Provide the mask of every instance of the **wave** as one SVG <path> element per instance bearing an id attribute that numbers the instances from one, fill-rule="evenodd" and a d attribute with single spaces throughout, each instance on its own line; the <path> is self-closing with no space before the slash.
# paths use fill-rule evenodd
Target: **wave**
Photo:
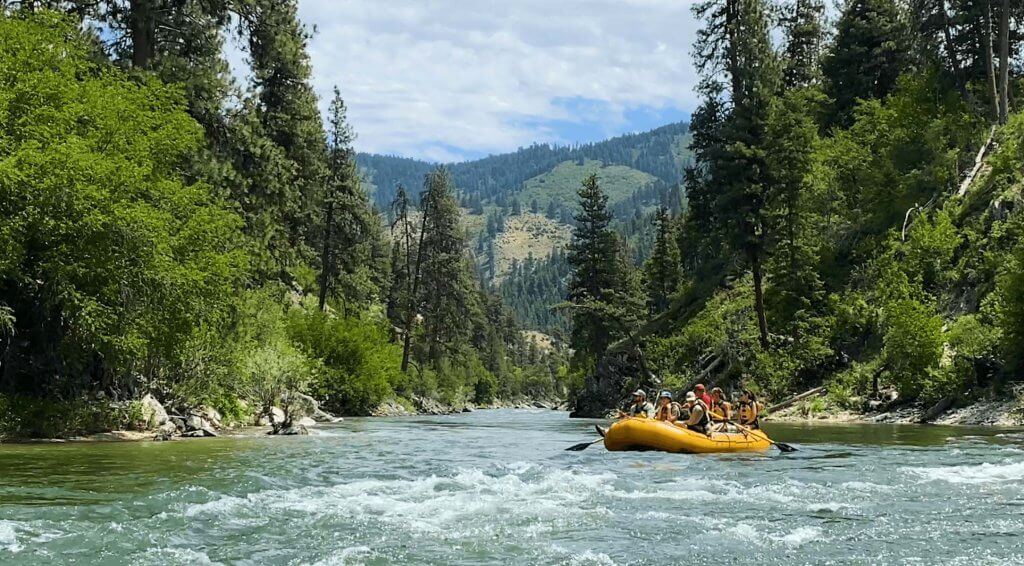
<path id="1" fill-rule="evenodd" d="M 996 464 L 987 463 L 929 468 L 905 468 L 903 469 L 921 478 L 925 481 L 943 481 L 955 484 L 978 484 L 1017 481 L 1024 479 L 1024 462 L 1016 462 L 1012 463 Z"/>
<path id="2" fill-rule="evenodd" d="M 23 547 L 18 542 L 18 538 L 16 528 L 16 523 L 6 520 L 0 520 L 0 550 L 5 550 L 12 553 L 17 553 L 21 551 Z"/>
<path id="3" fill-rule="evenodd" d="M 452 476 L 433 476 L 417 479 L 368 479 L 326 487 L 305 487 L 282 490 L 264 490 L 241 497 L 225 495 L 208 502 L 188 505 L 182 510 L 186 517 L 229 517 L 233 520 L 264 517 L 268 511 L 321 517 L 375 521 L 399 526 L 414 536 L 443 534 L 460 538 L 492 535 L 507 528 L 506 523 L 520 521 L 519 535 L 536 536 L 558 527 L 608 517 L 611 512 L 598 505 L 579 505 L 613 491 L 614 474 L 586 474 L 554 469 L 545 473 L 527 472 L 524 478 L 514 474 L 490 475 L 476 469 L 462 471 Z M 482 522 L 479 518 L 500 515 L 504 521 Z M 567 513 L 566 509 L 576 509 L 575 513 Z"/>

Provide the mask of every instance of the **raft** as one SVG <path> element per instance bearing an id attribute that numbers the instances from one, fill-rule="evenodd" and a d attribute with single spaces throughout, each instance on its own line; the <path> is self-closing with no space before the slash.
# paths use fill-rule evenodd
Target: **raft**
<path id="1" fill-rule="evenodd" d="M 719 453 L 761 451 L 769 449 L 772 445 L 771 439 L 761 430 L 746 429 L 735 432 L 714 432 L 708 435 L 670 423 L 651 419 L 630 417 L 614 423 L 605 433 L 604 444 L 608 451 L 647 450 L 657 450 L 676 453 Z"/>

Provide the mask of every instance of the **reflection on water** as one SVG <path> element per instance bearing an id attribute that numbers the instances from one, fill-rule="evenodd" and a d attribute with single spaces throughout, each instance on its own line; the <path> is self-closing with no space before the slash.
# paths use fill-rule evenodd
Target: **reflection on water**
<path id="1" fill-rule="evenodd" d="M 417 563 L 668 564 L 690 561 L 724 563 L 1022 563 L 1024 436 L 1015 431 L 903 425 L 807 425 L 772 423 L 767 428 L 776 439 L 798 445 L 801 452 L 694 456 L 653 453 L 607 453 L 599 444 L 581 453 L 562 449 L 593 436 L 592 421 L 569 420 L 564 413 L 545 411 L 482 411 L 465 415 L 395 419 L 355 419 L 319 429 L 310 437 L 274 438 L 252 436 L 165 443 L 123 444 L 0 445 L 0 564 L 98 563 L 103 564 L 361 564 Z"/>

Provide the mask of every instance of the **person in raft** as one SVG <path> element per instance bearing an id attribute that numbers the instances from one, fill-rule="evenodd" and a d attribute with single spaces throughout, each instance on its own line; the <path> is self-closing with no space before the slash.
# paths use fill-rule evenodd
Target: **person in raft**
<path id="1" fill-rule="evenodd" d="M 697 383 L 694 389 L 695 394 L 697 398 L 703 401 L 707 408 L 712 405 L 712 400 L 710 396 L 706 391 L 705 387 L 702 383 Z"/>
<path id="2" fill-rule="evenodd" d="M 711 402 L 710 406 L 712 419 L 718 421 L 728 421 L 732 420 L 732 404 L 725 400 L 725 396 L 723 390 L 719 387 L 714 387 L 711 392 Z"/>
<path id="3" fill-rule="evenodd" d="M 655 416 L 655 420 L 665 421 L 671 423 L 676 423 L 679 419 L 682 411 L 679 403 L 672 401 L 672 394 L 668 391 L 662 391 L 659 396 L 658 401 L 658 407 Z"/>
<path id="4" fill-rule="evenodd" d="M 633 404 L 629 406 L 626 411 L 619 411 L 619 417 L 640 417 L 653 418 L 655 409 L 651 403 L 646 401 L 646 394 L 641 388 L 633 393 Z"/>
<path id="5" fill-rule="evenodd" d="M 759 415 L 761 408 L 754 395 L 751 391 L 744 389 L 741 394 L 738 409 L 738 420 L 741 425 L 754 429 L 759 429 Z"/>
<path id="6" fill-rule="evenodd" d="M 685 425 L 688 429 L 707 434 L 710 421 L 708 405 L 693 392 L 688 392 L 686 396 L 686 404 L 690 415 Z"/>

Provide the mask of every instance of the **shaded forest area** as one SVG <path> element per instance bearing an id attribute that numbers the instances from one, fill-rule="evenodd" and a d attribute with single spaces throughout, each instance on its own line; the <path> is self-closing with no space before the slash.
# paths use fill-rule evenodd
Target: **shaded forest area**
<path id="1" fill-rule="evenodd" d="M 748 386 L 771 400 L 824 383 L 829 394 L 821 403 L 837 409 L 858 409 L 884 391 L 904 402 L 957 404 L 984 397 L 1012 395 L 1024 360 L 1024 250 L 1020 209 L 1023 165 L 1024 115 L 1013 112 L 1020 87 L 1021 5 L 1001 1 L 847 0 L 833 23 L 826 20 L 822 1 L 706 0 L 693 8 L 702 24 L 694 49 L 702 102 L 691 120 L 693 163 L 685 171 L 686 212 L 673 218 L 659 217 L 653 253 L 640 280 L 625 268 L 616 250 L 606 202 L 588 179 L 580 193 L 583 209 L 571 247 L 567 310 L 571 315 L 576 414 L 599 415 L 637 385 L 685 390 L 698 381 L 729 387 Z"/>
<path id="2" fill-rule="evenodd" d="M 309 392 L 331 411 L 365 415 L 384 400 L 424 397 L 455 404 L 524 396 L 558 397 L 560 356 L 526 341 L 518 324 L 474 276 L 450 178 L 442 167 L 421 174 L 414 184 L 421 223 L 392 224 L 372 205 L 358 175 L 344 101 L 336 87 L 325 124 L 310 82 L 309 33 L 298 19 L 295 0 L 136 0 L 103 2 L 5 2 L 0 29 L 0 435 L 55 436 L 123 426 L 138 415 L 125 408 L 150 392 L 175 411 L 204 404 L 241 423 L 288 401 L 288 392 Z M 244 47 L 252 80 L 242 86 L 233 81 L 224 57 L 224 41 L 231 36 Z"/>

